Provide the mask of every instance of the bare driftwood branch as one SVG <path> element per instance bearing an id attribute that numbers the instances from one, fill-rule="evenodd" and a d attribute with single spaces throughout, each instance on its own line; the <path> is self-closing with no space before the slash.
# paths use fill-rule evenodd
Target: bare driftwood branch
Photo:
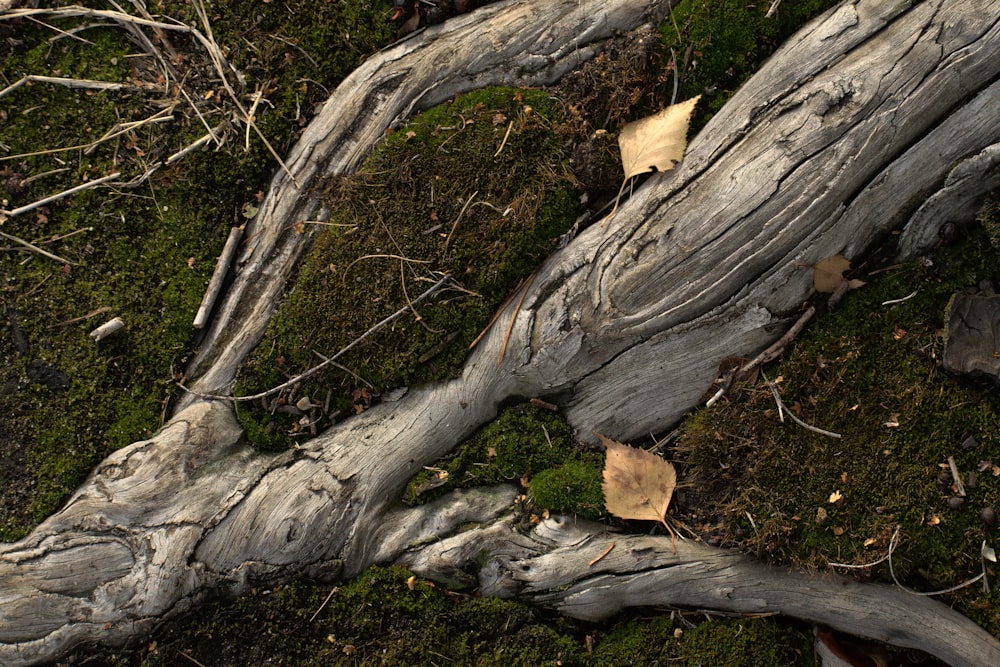
<path id="1" fill-rule="evenodd" d="M 424 514 L 393 507 L 407 481 L 493 417 L 503 400 L 534 395 L 561 406 L 585 439 L 594 430 L 622 440 L 665 428 L 696 403 L 725 356 L 753 356 L 782 335 L 813 288 L 807 265 L 837 253 L 857 261 L 888 231 L 901 230 L 900 253 L 914 253 L 949 219 L 962 222 L 985 191 L 1000 185 L 1000 24 L 1000 0 L 858 1 L 841 5 L 800 31 L 695 137 L 678 171 L 649 179 L 604 227 L 589 227 L 541 268 L 519 302 L 504 306 L 499 321 L 514 325 L 491 328 L 472 352 L 461 379 L 410 391 L 400 402 L 383 403 L 283 455 L 255 455 L 245 443 L 229 404 L 189 398 L 155 438 L 126 447 L 107 458 L 62 509 L 20 542 L 0 546 L 0 660 L 11 665 L 44 662 L 82 641 L 120 642 L 193 605 L 213 585 L 241 592 L 253 581 L 296 576 L 352 576 L 374 562 L 405 560 L 418 568 L 431 547 L 403 552 L 408 544 L 451 532 L 456 517 L 495 518 L 508 497 L 483 491 L 474 511 L 439 505 Z M 529 597 L 581 618 L 595 618 L 632 604 L 706 605 L 736 611 L 781 611 L 929 652 L 953 664 L 1000 665 L 1000 641 L 939 603 L 902 598 L 882 587 L 823 583 L 755 565 L 738 554 L 679 545 L 676 557 L 661 539 L 617 536 L 608 554 L 608 538 L 561 530 L 520 535 L 502 515 L 476 535 L 497 537 L 494 562 L 478 576 L 489 592 Z M 348 173 L 397 116 L 487 83 L 530 83 L 554 80 L 614 31 L 634 26 L 666 5 L 639 1 L 524 0 L 494 5 L 426 31 L 373 58 L 335 92 L 285 163 L 298 182 L 309 185 L 326 174 Z M 189 374 L 200 392 L 227 393 L 237 365 L 258 341 L 305 239 L 288 231 L 297 221 L 323 219 L 325 213 L 281 172 L 275 176 L 247 237 L 256 238 Z M 900 619 L 866 619 L 883 597 Z"/>

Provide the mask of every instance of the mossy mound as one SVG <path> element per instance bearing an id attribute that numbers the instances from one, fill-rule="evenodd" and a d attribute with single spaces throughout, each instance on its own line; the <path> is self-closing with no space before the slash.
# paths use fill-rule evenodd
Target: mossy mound
<path id="1" fill-rule="evenodd" d="M 711 502 L 702 517 L 709 523 L 714 512 L 724 518 L 728 539 L 773 563 L 827 567 L 829 563 L 864 564 L 882 560 L 863 574 L 890 581 L 889 565 L 883 560 L 898 529 L 899 541 L 892 553 L 892 570 L 906 584 L 922 591 L 950 588 L 982 572 L 981 543 L 996 543 L 996 534 L 981 524 L 980 510 L 1000 504 L 1000 435 L 1000 398 L 991 383 L 952 376 L 939 367 L 944 343 L 943 316 L 952 293 L 983 280 L 1000 280 L 1000 259 L 978 226 L 955 246 L 939 248 L 931 257 L 871 272 L 864 287 L 848 295 L 834 311 L 821 313 L 768 376 L 776 383 L 785 404 L 804 422 L 842 435 L 838 440 L 809 431 L 787 419 L 781 423 L 772 393 L 762 381 L 740 391 L 727 404 L 698 413 L 687 421 L 680 449 L 686 453 L 691 486 Z M 984 593 L 979 585 L 958 590 L 950 598 L 990 631 L 1000 633 L 997 592 Z M 954 459 L 968 495 L 959 497 L 948 460 Z"/>
<path id="2" fill-rule="evenodd" d="M 546 511 L 574 514 L 595 520 L 604 514 L 603 492 L 601 488 L 603 457 L 596 452 L 583 450 L 576 444 L 570 427 L 562 418 L 547 409 L 531 404 L 522 404 L 506 410 L 492 422 L 466 441 L 450 456 L 417 475 L 408 486 L 403 500 L 411 504 L 426 503 L 453 489 L 509 482 L 529 487 L 531 492 L 531 510 L 540 513 Z"/>
<path id="3" fill-rule="evenodd" d="M 247 394 L 268 388 L 313 366 L 355 340 L 381 319 L 402 308 L 446 273 L 454 285 L 436 298 L 413 306 L 411 313 L 338 360 L 348 372 L 334 368 L 311 377 L 297 390 L 323 402 L 327 411 L 316 425 L 324 427 L 337 417 L 363 410 L 376 394 L 397 387 L 457 376 L 470 345 L 507 295 L 555 248 L 555 241 L 571 227 L 577 215 L 575 184 L 567 165 L 567 139 L 558 131 L 562 121 L 561 105 L 544 91 L 491 88 L 464 95 L 415 117 L 378 146 L 356 175 L 328 183 L 327 200 L 334 211 L 302 266 L 300 274 L 253 358 L 244 366 L 239 390 Z M 286 393 L 255 414 L 265 431 L 258 444 L 280 446 L 282 433 L 300 434 L 294 415 L 283 418 L 276 409 L 295 398 Z M 249 423 L 249 406 L 240 416 L 249 431 L 260 432 Z M 308 234 L 313 228 L 305 224 L 300 231 Z"/>

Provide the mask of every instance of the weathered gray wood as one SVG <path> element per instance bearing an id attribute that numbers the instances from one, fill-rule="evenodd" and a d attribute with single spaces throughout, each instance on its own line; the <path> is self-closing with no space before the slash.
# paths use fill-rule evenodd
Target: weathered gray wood
<path id="1" fill-rule="evenodd" d="M 913 253 L 939 222 L 926 212 L 973 201 L 997 178 L 998 116 L 1000 60 L 1000 0 L 889 3 L 862 0 L 846 4 L 803 30 L 692 140 L 687 158 L 675 174 L 654 176 L 606 225 L 589 228 L 542 267 L 520 307 L 503 363 L 496 365 L 504 331 L 494 330 L 479 344 L 461 379 L 409 393 L 401 402 L 380 405 L 282 456 L 254 456 L 243 443 L 229 406 L 190 399 L 160 435 L 110 456 L 61 511 L 19 543 L 0 546 L 0 661 L 16 665 L 43 661 L 81 641 L 118 642 L 195 603 L 206 587 L 223 585 L 239 591 L 255 578 L 356 573 L 376 561 L 391 560 L 411 540 L 449 531 L 457 517 L 494 516 L 500 501 L 488 501 L 411 530 L 409 518 L 391 509 L 406 481 L 494 416 L 501 401 L 518 396 L 546 395 L 562 405 L 583 436 L 595 430 L 623 439 L 665 427 L 691 407 L 713 378 L 720 357 L 752 354 L 777 337 L 812 287 L 807 265 L 839 251 L 858 260 L 879 236 L 903 227 Z M 287 161 L 300 184 L 353 167 L 386 125 L 420 98 L 429 102 L 485 82 L 486 72 L 517 72 L 537 81 L 557 76 L 608 29 L 638 24 L 651 1 L 524 0 L 459 19 L 378 56 L 377 66 L 345 82 Z M 190 373 L 200 390 L 225 391 L 241 358 L 256 344 L 303 244 L 287 231 L 297 220 L 323 215 L 279 172 L 248 236 L 257 239 Z M 970 622 L 955 618 L 952 631 L 974 645 L 967 664 L 995 664 L 996 643 Z M 920 627 L 888 638 L 926 637 L 924 649 L 949 659 L 956 654 Z M 426 53 L 471 53 L 469 69 L 447 68 Z M 623 573 L 620 603 L 650 604 Z M 503 548 L 515 559 L 529 558 L 531 545 L 512 534 Z M 482 35 L 499 36 L 496 57 L 482 53 Z M 577 573 L 576 600 L 588 600 L 588 574 Z M 498 67 L 500 57 L 514 57 L 517 66 Z M 762 610 L 778 603 L 759 598 Z"/>
<path id="2" fill-rule="evenodd" d="M 598 52 L 602 42 L 611 36 L 663 18 L 672 3 L 662 0 L 618 0 L 609 3 L 592 0 L 520 0 L 496 3 L 447 21 L 368 59 L 335 90 L 284 161 L 290 172 L 276 172 L 256 217 L 249 224 L 244 237 L 253 240 L 238 260 L 241 266 L 214 319 L 189 374 L 197 380 L 193 387 L 212 394 L 230 389 L 238 365 L 261 338 L 297 260 L 311 239 L 291 231 L 296 221 L 329 219 L 310 187 L 325 177 L 352 173 L 388 127 L 416 111 L 428 108 L 460 93 L 490 85 L 532 86 L 551 83 Z"/>
<path id="3" fill-rule="evenodd" d="M 863 584 L 827 573 L 800 572 L 767 567 L 740 553 L 685 541 L 676 544 L 677 554 L 672 551 L 670 538 L 609 534 L 603 526 L 567 517 L 555 517 L 544 521 L 528 535 L 522 535 L 504 523 L 458 535 L 400 559 L 400 563 L 425 576 L 447 577 L 482 550 L 495 545 L 498 551 L 481 574 L 482 589 L 509 597 L 515 596 L 542 604 L 574 618 L 596 622 L 632 606 L 652 606 L 706 609 L 738 613 L 780 613 L 892 645 L 926 650 L 933 645 L 935 656 L 950 665 L 996 665 L 1000 659 L 1000 645 L 987 632 L 971 625 L 965 617 L 937 602 L 887 586 Z"/>
<path id="4" fill-rule="evenodd" d="M 992 285 L 987 283 L 979 290 L 970 288 L 953 296 L 947 307 L 945 344 L 942 360 L 945 369 L 954 373 L 988 377 L 995 381 L 1000 381 L 1000 358 L 996 355 L 1000 347 L 1000 295 L 996 294 Z"/>

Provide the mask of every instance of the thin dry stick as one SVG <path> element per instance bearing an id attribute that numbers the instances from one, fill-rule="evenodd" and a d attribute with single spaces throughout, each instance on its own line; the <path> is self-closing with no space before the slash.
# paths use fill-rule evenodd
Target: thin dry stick
<path id="1" fill-rule="evenodd" d="M 427 264 L 432 263 L 428 260 L 416 260 L 405 257 L 401 255 L 391 254 L 371 254 L 367 255 L 364 255 L 355 259 L 345 268 L 342 274 L 342 284 L 346 284 L 346 276 L 351 268 L 360 261 L 372 258 L 379 258 L 398 259 L 407 262 L 422 264 Z"/>
<path id="2" fill-rule="evenodd" d="M 782 411 L 789 416 L 794 422 L 810 431 L 829 437 L 838 439 L 842 437 L 840 434 L 822 429 L 808 424 L 800 419 L 785 406 L 775 386 L 764 373 L 761 369 L 761 375 L 764 379 L 772 393 L 778 406 L 780 415 Z"/>
<path id="3" fill-rule="evenodd" d="M 79 266 L 78 263 L 70 261 L 48 252 L 18 237 L 0 231 L 0 236 L 25 247 L 36 253 L 59 262 L 75 266 Z"/>
<path id="4" fill-rule="evenodd" d="M 308 622 L 312 623 L 318 616 L 326 606 L 332 597 L 339 589 L 339 587 L 334 587 L 330 592 L 323 602 L 309 620 Z"/>
<path id="5" fill-rule="evenodd" d="M 495 153 L 493 157 L 496 158 L 501 153 L 507 142 L 511 132 L 514 123 L 510 120 L 507 130 L 499 147 Z"/>
<path id="6" fill-rule="evenodd" d="M 722 397 L 729 388 L 733 379 L 769 362 L 778 357 L 789 344 L 793 341 L 815 314 L 816 308 L 811 305 L 800 317 L 792 327 L 777 341 L 767 348 L 756 357 L 740 367 L 738 371 L 732 370 L 726 373 L 723 377 L 722 387 L 706 402 L 706 407 L 711 407 Z"/>
<path id="7" fill-rule="evenodd" d="M 521 307 L 536 274 L 532 273 L 526 281 L 525 285 L 512 314 L 502 342 L 496 366 L 500 366 L 504 357 L 505 353 L 514 324 Z"/>
<path id="8" fill-rule="evenodd" d="M 243 234 L 243 227 L 232 227 L 223 249 L 217 261 L 216 266 L 193 323 L 193 327 L 197 329 L 204 327 L 206 323 L 220 291 L 221 291 L 228 270 Z"/>
<path id="9" fill-rule="evenodd" d="M 409 312 L 410 305 L 403 307 L 379 322 L 327 360 L 280 385 L 263 392 L 248 396 L 232 396 L 202 393 L 190 389 L 178 383 L 178 385 L 183 391 L 207 400 L 225 400 L 237 402 L 246 402 L 269 397 L 313 375 L 346 353 L 405 313 Z M 419 303 L 440 289 L 450 278 L 450 274 L 445 274 L 442 278 L 416 298 L 412 303 Z"/>
<path id="10" fill-rule="evenodd" d="M 908 295 L 901 298 L 884 301 L 881 305 L 884 306 L 892 305 L 904 302 L 912 298 L 918 294 L 918 290 L 915 290 Z"/>
<path id="11" fill-rule="evenodd" d="M 444 249 L 447 250 L 451 239 L 459 223 L 472 201 L 474 197 L 478 194 L 478 189 L 469 197 L 463 206 L 458 215 L 453 222 L 450 230 L 444 244 Z"/>
<path id="12" fill-rule="evenodd" d="M 21 187 L 26 188 L 31 184 L 48 176 L 66 172 L 71 170 L 68 166 L 63 168 L 59 168 L 33 175 L 21 181 Z"/>
<path id="13" fill-rule="evenodd" d="M 37 75 L 27 75 L 0 91 L 0 98 L 31 82 L 56 84 L 71 88 L 78 89 L 98 90 L 102 91 L 111 90 L 120 90 L 126 87 L 122 84 L 102 81 Z"/>
<path id="14" fill-rule="evenodd" d="M 601 554 L 593 559 L 588 563 L 588 568 L 593 566 L 608 555 L 616 546 L 616 542 L 612 542 Z"/>
<path id="15" fill-rule="evenodd" d="M 178 655 L 182 656 L 193 663 L 199 667 L 205 667 L 205 665 L 189 655 L 180 650 L 175 649 Z"/>
<path id="16" fill-rule="evenodd" d="M 93 26 L 79 26 L 68 31 L 59 28 L 53 25 L 29 16 L 29 20 L 50 30 L 58 34 L 57 36 L 51 37 L 48 41 L 50 45 L 62 37 L 68 37 L 90 46 L 94 46 L 93 42 L 77 35 L 76 33 Z"/>
<path id="17" fill-rule="evenodd" d="M 169 165 L 185 156 L 189 153 L 203 146 L 213 139 L 221 146 L 221 144 L 214 134 L 215 131 L 221 131 L 226 123 L 220 123 L 214 131 L 210 129 L 209 133 L 168 157 L 164 164 Z"/>
<path id="18" fill-rule="evenodd" d="M 512 301 L 520 292 L 524 282 L 522 281 L 512 293 L 505 299 L 484 328 L 469 345 L 469 350 L 473 349 L 490 330 L 500 316 Z"/>
<path id="19" fill-rule="evenodd" d="M 116 124 L 101 137 L 84 148 L 84 154 L 88 156 L 92 155 L 99 145 L 109 140 L 129 133 L 138 128 L 148 124 L 170 122 L 174 120 L 171 114 L 176 106 L 173 104 L 168 107 L 147 118 L 140 121 L 135 121 Z"/>
<path id="20" fill-rule="evenodd" d="M 96 316 L 111 311 L 110 307 L 105 306 L 96 309 L 82 316 L 70 319 L 56 324 L 50 325 L 50 328 L 62 327 L 67 326 L 81 322 Z"/>
<path id="21" fill-rule="evenodd" d="M 336 369 L 340 370 L 373 389 L 375 388 L 374 384 L 369 381 L 351 369 L 335 362 L 331 361 L 331 365 Z M 321 361 L 327 361 L 330 359 L 313 348 L 312 351 Z"/>
<path id="22" fill-rule="evenodd" d="M 249 120 L 252 120 L 255 116 L 257 109 L 263 96 L 263 89 L 258 87 L 258 90 L 254 93 L 251 105 L 247 115 Z M 251 129 L 250 124 L 248 121 L 245 132 L 245 150 L 250 151 L 250 137 Z"/>
<path id="23" fill-rule="evenodd" d="M 443 330 L 434 329 L 426 323 L 413 305 L 409 297 L 405 280 L 405 263 L 401 259 L 400 264 L 400 269 L 401 285 L 404 297 L 414 316 L 416 321 L 429 331 L 436 334 L 443 333 Z"/>
<path id="24" fill-rule="evenodd" d="M 765 18 L 769 18 L 773 17 L 777 10 L 782 0 L 773 0 L 768 10 L 765 15 Z"/>
<path id="25" fill-rule="evenodd" d="M 80 191 L 98 186 L 106 182 L 116 179 L 120 176 L 120 172 L 115 172 L 108 175 L 92 181 L 90 181 L 24 206 L 8 211 L 0 210 L 0 216 L 12 217 L 35 209 L 57 200 L 67 197 Z"/>
<path id="26" fill-rule="evenodd" d="M 951 587 L 935 591 L 925 592 L 916 591 L 905 586 L 899 581 L 895 574 L 892 559 L 892 554 L 898 543 L 899 527 L 898 525 L 892 538 L 891 538 L 887 556 L 890 574 L 896 586 L 909 593 L 920 596 L 932 596 L 944 594 L 966 587 L 985 577 L 986 575 L 985 563 L 983 563 L 983 570 L 979 575 Z"/>
<path id="27" fill-rule="evenodd" d="M 182 84 L 177 87 L 179 91 L 188 103 L 210 135 L 216 142 L 217 147 L 221 147 L 222 143 L 215 135 L 215 131 L 224 126 L 224 123 L 220 123 L 216 130 L 210 127 L 206 119 L 185 89 Z"/>
<path id="28" fill-rule="evenodd" d="M 83 227 L 85 228 L 80 228 L 62 235 L 54 236 L 44 241 L 36 241 L 36 245 L 42 245 L 57 242 L 81 233 L 91 232 L 95 229 L 92 227 Z"/>

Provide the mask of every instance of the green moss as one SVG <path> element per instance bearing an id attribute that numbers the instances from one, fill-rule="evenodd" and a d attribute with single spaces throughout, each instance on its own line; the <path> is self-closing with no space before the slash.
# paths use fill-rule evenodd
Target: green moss
<path id="1" fill-rule="evenodd" d="M 602 488 L 602 464 L 598 461 L 567 460 L 561 467 L 542 471 L 531 479 L 530 488 L 533 501 L 537 507 L 547 509 L 555 512 L 577 514 L 585 518 L 596 519 L 604 514 L 604 498 Z"/>
<path id="2" fill-rule="evenodd" d="M 210 602 L 188 619 L 166 629 L 152 646 L 115 664 L 141 664 L 147 667 L 178 664 L 179 653 L 220 666 L 253 664 L 338 665 L 379 665 L 456 664 L 486 666 L 514 665 L 581 664 L 582 646 L 571 634 L 572 625 L 560 621 L 546 625 L 540 612 L 517 602 L 454 596 L 397 568 L 372 568 L 342 587 L 295 584 L 268 591 L 259 591 L 230 604 Z M 247 627 L 253 628 L 254 641 L 247 641 Z"/>
<path id="3" fill-rule="evenodd" d="M 276 372 L 292 377 L 351 343 L 381 319 L 403 307 L 446 272 L 457 285 L 436 299 L 413 306 L 414 316 L 405 316 L 338 361 L 351 372 L 331 368 L 302 383 L 298 391 L 322 401 L 331 396 L 333 409 L 318 422 L 321 428 L 341 414 L 363 410 L 375 394 L 394 387 L 456 376 L 470 346 L 504 298 L 554 247 L 554 240 L 571 226 L 578 210 L 574 186 L 567 169 L 563 137 L 553 129 L 561 122 L 560 104 L 543 91 L 493 88 L 471 93 L 419 115 L 380 145 L 355 176 L 330 182 L 327 197 L 335 214 L 320 234 L 295 283 L 254 356 L 243 368 L 239 390 L 250 394 L 270 387 Z M 286 396 L 279 396 L 262 414 L 273 415 Z M 282 432 L 297 429 L 294 418 L 287 417 Z"/>
<path id="4" fill-rule="evenodd" d="M 110 664 L 156 667 L 185 661 L 179 654 L 218 666 L 273 663 L 304 666 L 323 665 L 377 665 L 458 664 L 482 667 L 557 665 L 607 667 L 632 664 L 709 664 L 722 666 L 812 664 L 811 636 L 800 627 L 768 619 L 715 619 L 696 625 L 662 616 L 629 617 L 592 626 L 557 618 L 516 601 L 453 595 L 398 568 L 371 568 L 346 585 L 332 587 L 300 583 L 252 593 L 232 603 L 211 600 L 185 621 L 169 625 L 141 650 L 116 657 Z M 247 641 L 247 628 L 253 628 L 254 641 Z"/>
<path id="5" fill-rule="evenodd" d="M 1000 250 L 1000 195 L 994 194 L 988 198 L 982 207 L 978 216 L 977 220 L 983 227 L 986 232 L 990 242 L 995 249 Z"/>
<path id="6" fill-rule="evenodd" d="M 952 293 L 983 279 L 1000 279 L 1000 262 L 981 229 L 976 228 L 957 246 L 938 249 L 930 266 L 916 260 L 872 276 L 868 284 L 848 296 L 835 311 L 821 313 L 769 376 L 782 378 L 779 387 L 784 400 L 805 422 L 841 434 L 837 440 L 810 432 L 787 420 L 780 424 L 771 393 L 760 384 L 742 391 L 729 405 L 701 412 L 688 421 L 682 448 L 690 451 L 688 461 L 693 487 L 717 501 L 706 513 L 720 512 L 729 517 L 729 536 L 772 562 L 825 566 L 827 562 L 866 563 L 884 556 L 897 525 L 903 539 L 892 555 L 894 571 L 911 586 L 923 590 L 947 589 L 980 572 L 979 544 L 995 538 L 980 529 L 979 510 L 1000 503 L 1000 482 L 990 467 L 1000 444 L 995 427 L 1000 421 L 1000 402 L 994 388 L 982 382 L 952 376 L 939 368 L 943 345 L 943 313 Z M 995 615 L 974 612 L 1000 602 L 996 594 L 969 586 L 951 597 L 996 634 Z M 964 477 L 974 472 L 978 479 L 961 506 L 953 510 L 948 457 L 953 457 Z M 872 568 L 875 577 L 889 578 L 886 563 Z M 882 305 L 916 291 L 915 296 L 900 303 Z"/>
<path id="7" fill-rule="evenodd" d="M 561 465 L 582 455 L 574 445 L 570 427 L 561 417 L 533 404 L 522 404 L 505 410 L 492 422 L 466 441 L 448 458 L 435 464 L 432 469 L 421 473 L 409 484 L 405 497 L 408 502 L 416 504 L 430 501 L 453 489 L 487 485 L 502 482 L 517 482 Z M 446 483 L 438 484 L 443 478 Z"/>
<path id="8" fill-rule="evenodd" d="M 690 666 L 707 665 L 726 667 L 769 665 L 814 665 L 811 636 L 800 628 L 786 623 L 777 623 L 772 619 L 714 619 L 692 626 L 661 616 L 650 619 L 637 620 L 618 627 L 597 643 L 590 664 L 610 667 L 627 664 L 674 664 Z"/>

